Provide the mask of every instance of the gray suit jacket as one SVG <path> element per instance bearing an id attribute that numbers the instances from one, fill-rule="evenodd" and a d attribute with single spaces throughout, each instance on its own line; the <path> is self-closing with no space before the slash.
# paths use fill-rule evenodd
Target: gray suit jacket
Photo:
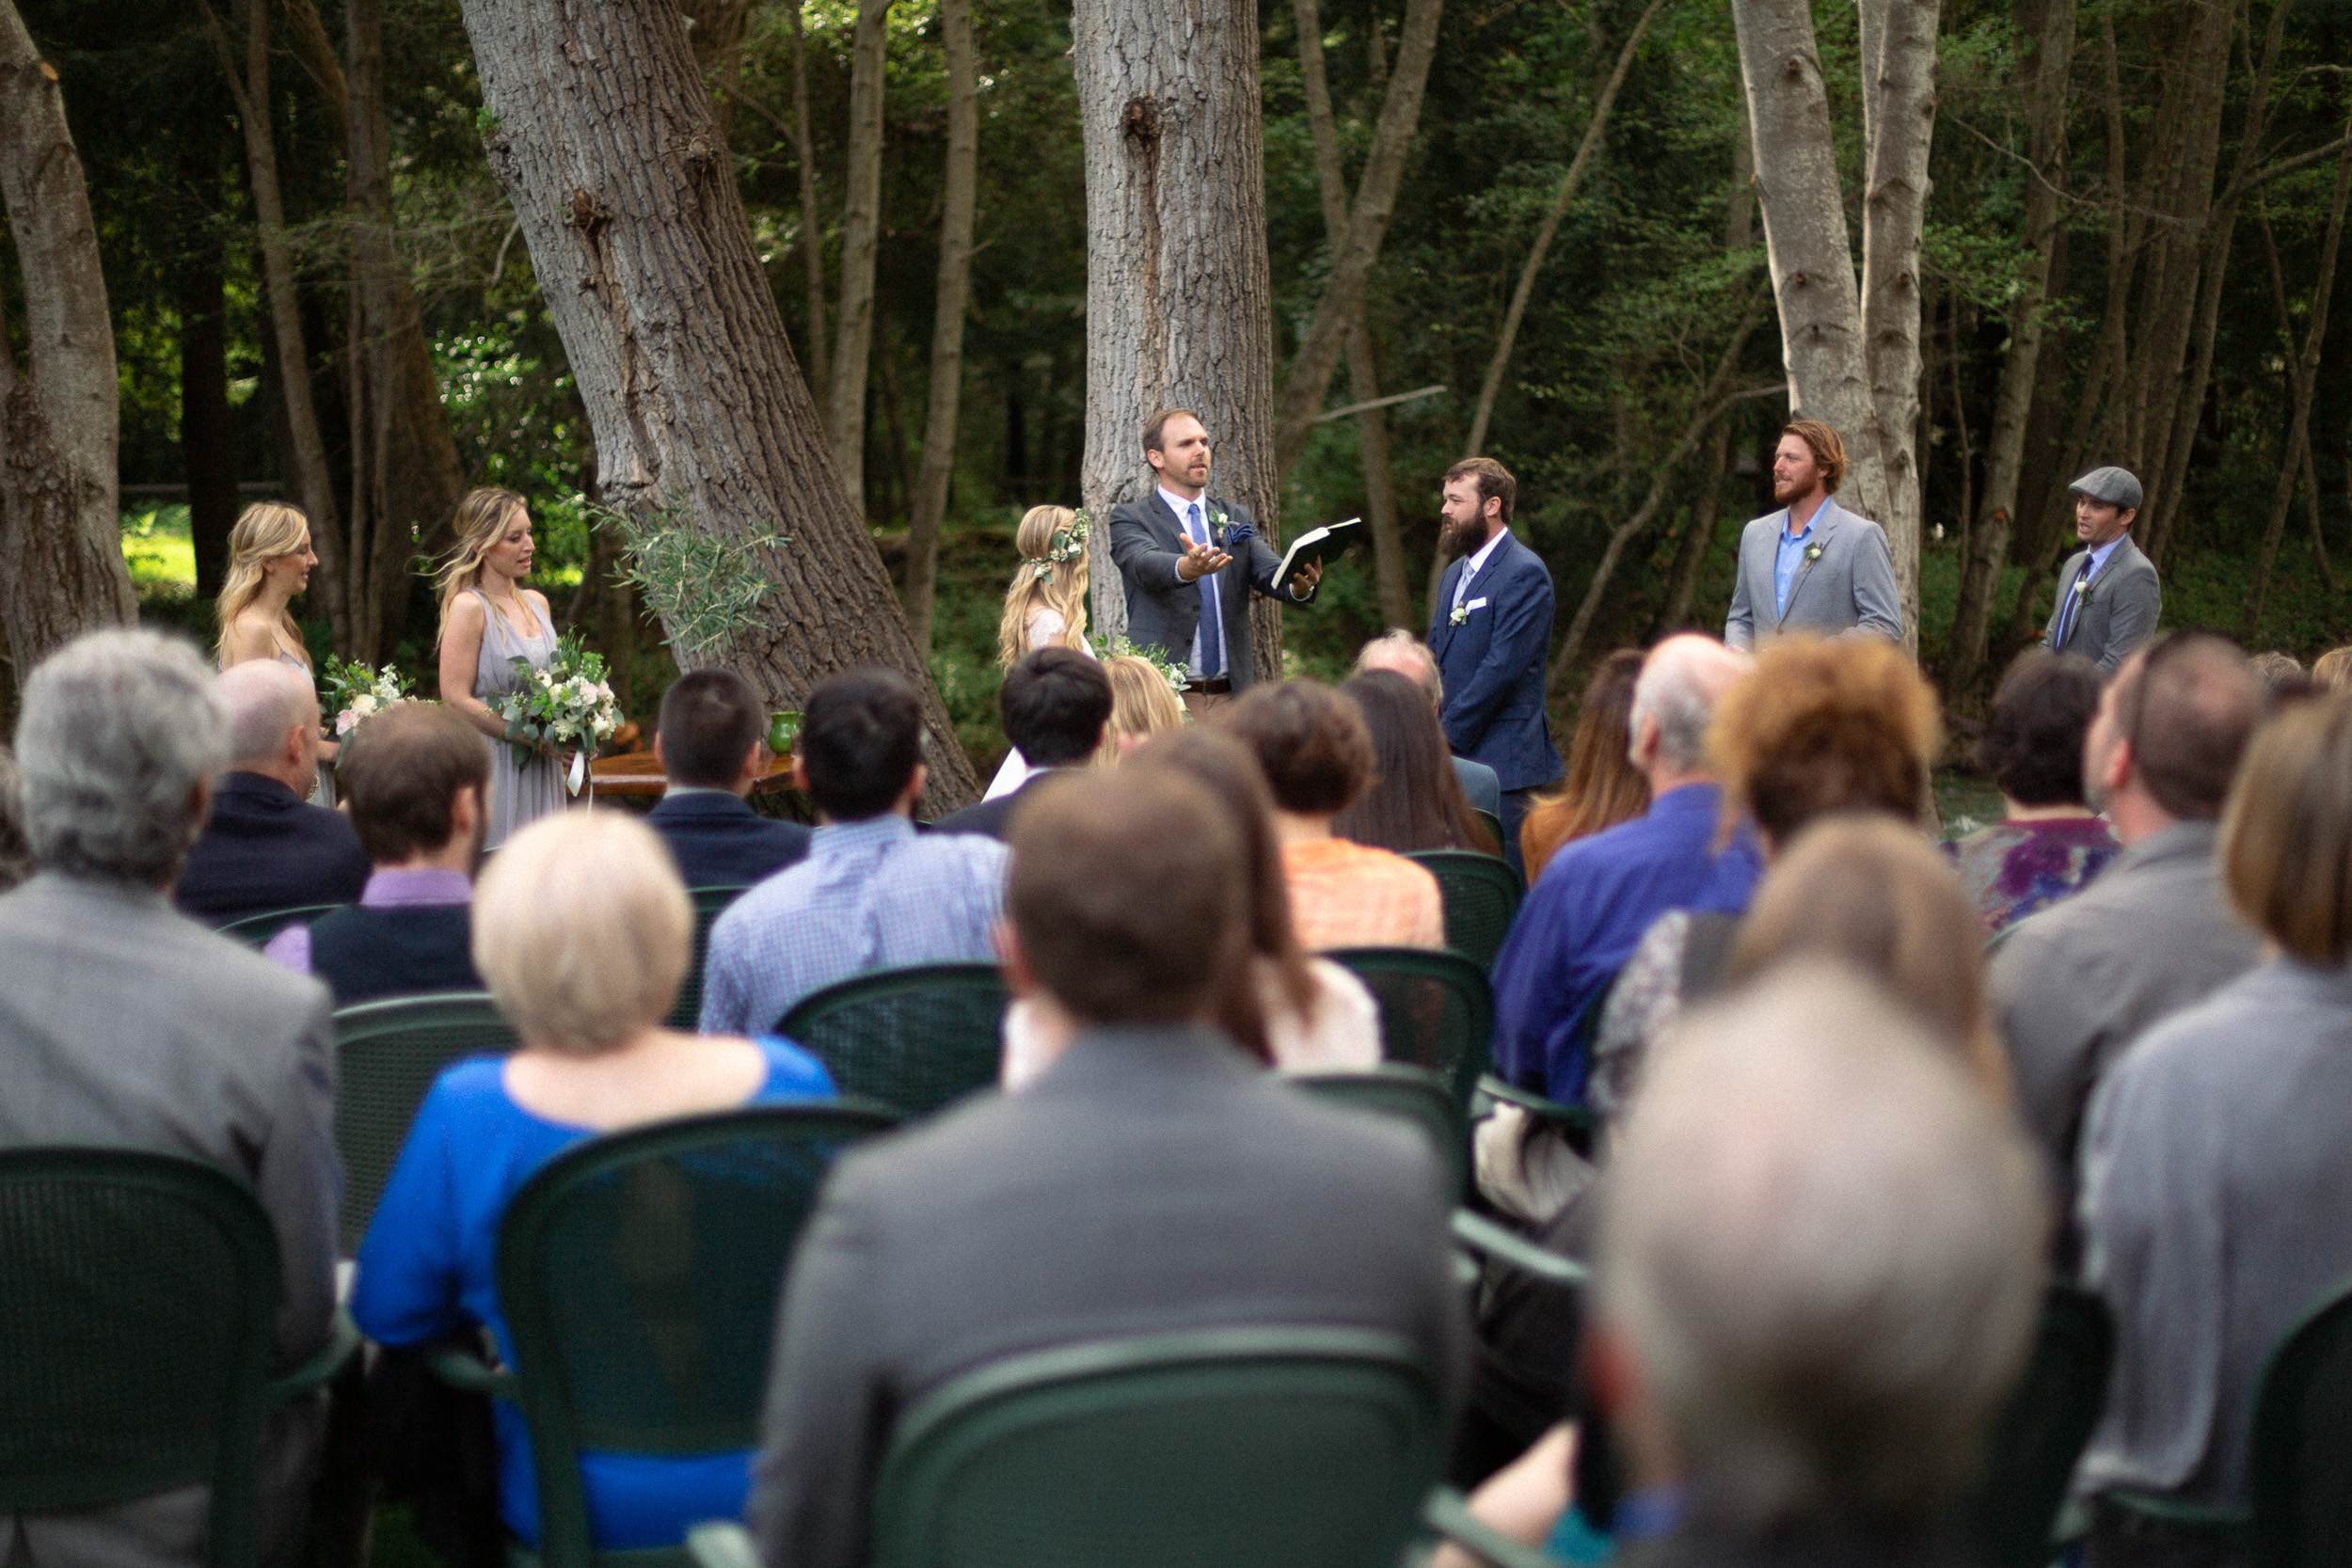
<path id="1" fill-rule="evenodd" d="M 1451 759 L 1456 777 L 1472 807 L 1500 816 L 1502 794 L 1498 773 L 1492 768 L 1471 759 L 1457 756 Z"/>
<path id="2" fill-rule="evenodd" d="M 2061 647 L 2057 639 L 2059 617 L 2091 555 L 2087 548 L 2067 559 L 2058 575 L 2059 594 L 2042 640 L 2044 646 L 2093 658 L 2104 673 L 2111 673 L 2124 657 L 2154 634 L 2161 609 L 2160 582 L 2155 568 L 2128 534 L 2122 538 L 2097 576 L 2092 579 Z"/>
<path id="3" fill-rule="evenodd" d="M 1153 1028 L 1092 1032 L 1023 1094 L 984 1101 L 845 1156 L 829 1180 L 787 1276 L 748 1516 L 766 1563 L 824 1568 L 869 1560 L 871 1494 L 894 1425 L 916 1402 L 960 1373 L 1013 1354 L 1093 1338 L 1233 1324 L 1310 1323 L 1394 1331 L 1423 1350 L 1452 1399 L 1463 1385 L 1464 1307 L 1450 1275 L 1446 1201 L 1435 1154 L 1414 1131 L 1322 1104 L 1254 1066 L 1219 1037 L 1200 1029 Z"/>
<path id="4" fill-rule="evenodd" d="M 1737 578 L 1724 629 L 1724 642 L 1735 648 L 1751 648 L 1782 633 L 1801 630 L 1833 635 L 1860 626 L 1899 641 L 1903 634 L 1901 608 L 1889 545 L 1880 525 L 1844 510 L 1833 497 L 1825 499 L 1811 523 L 1819 557 L 1801 564 L 1784 614 L 1776 604 L 1774 571 L 1778 539 L 1789 515 L 1786 508 L 1745 524 L 1740 542 Z"/>
<path id="5" fill-rule="evenodd" d="M 334 1082 L 328 990 L 316 980 L 295 974 L 175 911 L 156 889 L 42 873 L 0 900 L 0 1148 L 65 1145 L 124 1148 L 194 1156 L 248 1181 L 270 1216 L 279 1243 L 285 1288 L 275 1356 L 278 1370 L 290 1369 L 326 1343 L 334 1305 L 335 1223 L 342 1179 L 331 1137 Z M 24 1529 L 36 1563 L 191 1564 L 199 1560 L 206 1489 L 199 1485 L 82 1516 L 0 1517 L 0 1556 L 14 1528 Z M 292 1522 L 321 1423 L 315 1402 L 274 1424 L 264 1470 L 263 1537 Z"/>
<path id="6" fill-rule="evenodd" d="M 1111 556 L 1120 571 L 1126 598 L 1129 640 L 1138 649 L 1158 648 L 1176 665 L 1185 666 L 1201 613 L 1201 584 L 1181 582 L 1175 570 L 1185 546 L 1184 527 L 1153 487 L 1139 500 L 1114 507 L 1109 517 Z M 1237 693 L 1256 680 L 1250 651 L 1248 603 L 1252 592 L 1283 603 L 1309 603 L 1315 595 L 1294 601 L 1287 586 L 1274 582 L 1281 557 L 1253 532 L 1216 577 L 1228 674 Z M 1204 491 L 1202 498 L 1204 522 L 1223 513 L 1232 524 L 1255 526 L 1248 509 Z"/>

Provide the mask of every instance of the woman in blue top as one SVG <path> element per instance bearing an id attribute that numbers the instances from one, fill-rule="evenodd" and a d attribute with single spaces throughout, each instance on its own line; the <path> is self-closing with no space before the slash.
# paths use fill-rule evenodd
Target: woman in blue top
<path id="1" fill-rule="evenodd" d="M 691 902 L 660 839 L 633 817 L 603 812 L 551 815 L 516 834 L 484 873 L 473 902 L 473 958 L 490 992 L 523 1043 L 512 1057 L 464 1061 L 442 1074 L 421 1106 L 360 1250 L 352 1314 L 366 1335 L 388 1347 L 423 1345 L 476 1323 L 488 1327 L 508 1365 L 515 1354 L 493 1283 L 497 1230 L 508 1201 L 542 1164 L 599 1132 L 762 1101 L 831 1098 L 834 1087 L 818 1061 L 781 1038 L 703 1037 L 661 1028 L 689 960 L 693 923 Z M 740 1515 L 748 1485 L 748 1450 L 683 1457 L 585 1454 L 580 1463 L 596 1544 L 606 1550 L 675 1545 L 694 1521 Z M 503 1521 L 519 1540 L 537 1545 L 535 1476 L 521 1414 L 503 1400 L 495 1405 Z"/>

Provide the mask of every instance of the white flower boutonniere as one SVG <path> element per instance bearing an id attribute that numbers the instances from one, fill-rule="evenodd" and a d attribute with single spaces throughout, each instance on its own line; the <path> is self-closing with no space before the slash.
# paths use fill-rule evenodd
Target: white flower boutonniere
<path id="1" fill-rule="evenodd" d="M 2087 577 L 2078 579 L 2074 586 L 2073 591 L 2080 605 L 2087 605 L 2091 595 L 2093 580 Z"/>
<path id="2" fill-rule="evenodd" d="M 1467 608 L 1458 605 L 1452 610 L 1449 620 L 1451 625 L 1458 626 L 1466 624 L 1469 616 Z"/>
<path id="3" fill-rule="evenodd" d="M 1818 542 L 1807 546 L 1804 552 L 1804 560 L 1808 565 L 1818 562 L 1823 553 L 1823 546 Z"/>

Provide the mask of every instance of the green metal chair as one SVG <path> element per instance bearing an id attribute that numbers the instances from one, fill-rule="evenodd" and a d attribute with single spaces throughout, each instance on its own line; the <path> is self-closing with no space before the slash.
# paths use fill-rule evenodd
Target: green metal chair
<path id="1" fill-rule="evenodd" d="M 1507 852 L 1508 845 L 1505 839 L 1501 818 L 1497 814 L 1474 807 L 1473 811 L 1488 831 L 1497 846 L 1499 855 Z"/>
<path id="2" fill-rule="evenodd" d="M 1416 852 L 1406 857 L 1425 866 L 1438 878 L 1443 899 L 1447 946 L 1471 958 L 1489 973 L 1509 932 L 1525 890 L 1520 875 L 1499 857 L 1465 850 L 1436 850 Z"/>
<path id="3" fill-rule="evenodd" d="M 1355 1108 L 1406 1118 L 1427 1133 L 1446 1166 L 1452 1199 L 1459 1203 L 1467 1195 L 1471 1176 L 1467 1128 L 1462 1120 L 1461 1107 L 1447 1081 L 1425 1069 L 1391 1061 L 1369 1072 L 1303 1074 L 1284 1081 L 1308 1093 Z"/>
<path id="4" fill-rule="evenodd" d="M 1985 1469 L 1974 1494 L 1962 1508 L 1958 1532 L 1982 1568 L 2042 1568 L 2054 1559 L 2053 1531 L 2076 1463 L 2105 1407 L 2114 1333 L 2102 1300 L 2072 1286 L 2055 1285 L 2047 1293 L 2034 1351 L 1989 1439 Z"/>
<path id="5" fill-rule="evenodd" d="M 1001 1056 L 1002 1018 L 1010 997 L 996 968 L 989 964 L 955 963 L 878 970 L 830 986 L 803 999 L 776 1024 L 775 1032 L 809 1050 L 826 1064 L 840 1093 L 876 1100 L 912 1117 L 928 1114 L 962 1096 L 996 1083 Z"/>
<path id="6" fill-rule="evenodd" d="M 436 993 L 357 1004 L 336 1011 L 338 1087 L 334 1116 L 334 1139 L 344 1166 L 345 1180 L 338 1227 L 339 1244 L 345 1256 L 355 1256 L 426 1091 L 444 1069 L 468 1055 L 512 1053 L 517 1042 L 514 1032 L 485 991 Z"/>
<path id="7" fill-rule="evenodd" d="M 1210 1329 L 1069 1346 L 1007 1358 L 961 1376 L 901 1418 L 882 1467 L 874 1507 L 876 1561 L 884 1568 L 1393 1568 L 1440 1465 L 1440 1421 L 1433 1375 L 1409 1345 L 1391 1334 L 1328 1327 L 1254 1326 Z"/>
<path id="8" fill-rule="evenodd" d="M 582 1450 L 678 1456 L 755 1448 L 778 1296 L 790 1252 L 833 1158 L 844 1146 L 895 1125 L 896 1113 L 873 1103 L 764 1105 L 660 1123 L 598 1138 L 565 1152 L 534 1174 L 511 1201 L 500 1227 L 495 1275 L 517 1364 L 495 1372 L 467 1355 L 443 1353 L 434 1363 L 447 1381 L 514 1401 L 530 1430 L 540 1513 L 539 1560 L 552 1568 L 686 1560 L 685 1547 L 606 1553 L 594 1547 L 579 1460 Z"/>
<path id="9" fill-rule="evenodd" d="M 220 927 L 220 932 L 256 948 L 262 947 L 283 928 L 292 924 L 311 922 L 346 906 L 342 904 L 323 904 L 280 909 L 246 916 Z"/>
<path id="10" fill-rule="evenodd" d="M 704 981 L 711 928 L 719 915 L 749 888 L 745 886 L 710 886 L 690 890 L 694 911 L 694 928 L 690 963 L 680 985 L 677 998 L 665 1022 L 670 1028 L 690 1032 L 697 1030 L 703 1000 Z"/>
<path id="11" fill-rule="evenodd" d="M 112 1149 L 40 1148 L 0 1151 L 0 1513 L 85 1512 L 200 1482 L 211 1486 L 204 1560 L 209 1568 L 250 1568 L 258 1556 L 258 1469 L 263 1423 L 272 1409 L 334 1377 L 358 1341 L 342 1318 L 329 1348 L 299 1370 L 273 1381 L 267 1372 L 282 1292 L 278 1246 L 268 1216 L 246 1185 L 206 1164 L 179 1156 Z"/>
<path id="12" fill-rule="evenodd" d="M 1472 1091 L 1486 1069 L 1493 1024 L 1492 992 L 1485 970 L 1462 954 L 1413 948 L 1350 948 L 1324 954 L 1353 972 L 1373 993 L 1380 1008 L 1384 1059 L 1429 1069 L 1449 1085 L 1458 1104 L 1467 1110 Z"/>

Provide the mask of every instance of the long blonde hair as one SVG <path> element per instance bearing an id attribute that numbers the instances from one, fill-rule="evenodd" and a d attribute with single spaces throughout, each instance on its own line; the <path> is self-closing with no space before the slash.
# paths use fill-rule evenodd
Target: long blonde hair
<path id="1" fill-rule="evenodd" d="M 1082 534 L 1063 539 L 1082 515 L 1059 506 L 1038 506 L 1025 514 L 1016 531 L 1016 546 L 1022 558 L 1007 592 L 999 633 L 999 663 L 1008 669 L 1031 650 L 1027 629 L 1029 618 L 1040 603 L 1060 613 L 1065 626 L 1053 644 L 1080 650 L 1085 647 L 1089 571 Z M 1057 547 L 1065 549 L 1073 542 L 1079 546 L 1070 560 L 1057 562 L 1049 559 Z"/>
<path id="2" fill-rule="evenodd" d="M 518 493 L 501 487 L 481 486 L 469 491 L 456 506 L 452 524 L 456 541 L 438 572 L 439 613 L 437 644 L 447 630 L 450 608 L 459 594 L 479 584 L 484 556 L 498 541 L 514 512 L 527 504 Z"/>
<path id="3" fill-rule="evenodd" d="M 298 508 L 279 501 L 258 501 L 246 507 L 231 529 L 229 543 L 230 559 L 227 578 L 217 600 L 216 662 L 226 658 L 228 641 L 237 617 L 261 594 L 265 576 L 264 563 L 269 560 L 304 550 L 310 530 L 306 515 Z M 299 626 L 289 610 L 281 614 L 279 623 L 307 666 L 310 663 Z"/>
<path id="4" fill-rule="evenodd" d="M 1182 726 L 1186 720 L 1183 704 L 1154 663 L 1137 656 L 1123 656 L 1104 660 L 1103 667 L 1113 691 L 1113 710 L 1096 754 L 1097 766 L 1115 767 L 1122 756 L 1121 736 L 1145 736 Z"/>

